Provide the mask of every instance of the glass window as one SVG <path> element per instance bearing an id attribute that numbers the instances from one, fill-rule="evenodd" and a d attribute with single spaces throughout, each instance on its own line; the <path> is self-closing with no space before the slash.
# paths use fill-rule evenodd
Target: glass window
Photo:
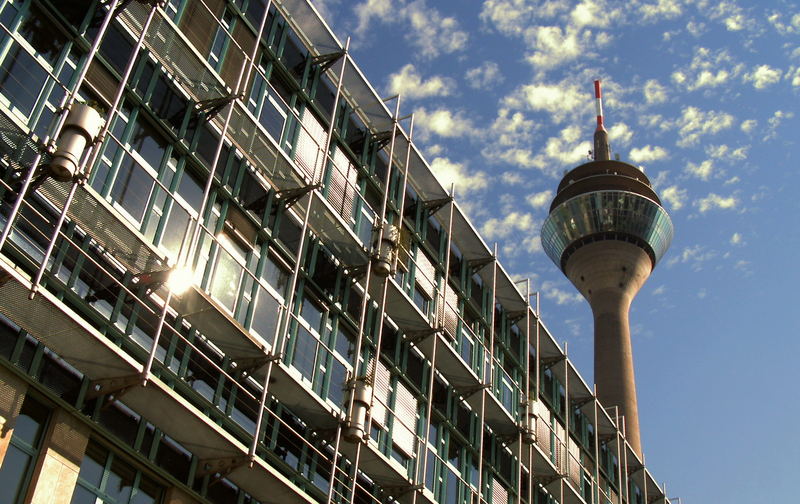
<path id="1" fill-rule="evenodd" d="M 105 504 L 153 504 L 159 501 L 163 487 L 113 453 L 91 440 L 89 441 L 80 469 L 77 484 L 72 496 L 71 504 L 97 504 L 101 502 Z"/>
<path id="2" fill-rule="evenodd" d="M 228 33 L 230 33 L 232 28 L 233 18 L 232 14 L 226 9 L 223 13 L 216 31 L 213 42 L 211 46 L 208 61 L 216 70 L 220 71 L 224 55 L 230 42 Z"/>
<path id="3" fill-rule="evenodd" d="M 241 277 L 244 270 L 243 267 L 237 259 L 242 260 L 246 252 L 234 241 L 223 234 L 220 237 L 220 242 L 223 246 L 218 248 L 216 263 L 210 289 L 212 295 L 224 306 L 231 311 L 234 310 L 238 295 Z"/>
<path id="4" fill-rule="evenodd" d="M 0 487 L 8 500 L 5 502 L 14 503 L 21 502 L 27 491 L 27 486 L 39 451 L 49 413 L 49 409 L 28 395 L 23 403 L 15 423 L 11 439 L 0 472 Z"/>
<path id="5" fill-rule="evenodd" d="M 110 195 L 112 199 L 122 206 L 138 224 L 142 221 L 144 214 L 154 183 L 153 178 L 130 156 L 126 155 L 121 163 Z"/>
<path id="6" fill-rule="evenodd" d="M 8 52 L 0 65 L 0 92 L 10 103 L 12 107 L 18 110 L 26 117 L 30 115 L 37 101 L 39 93 L 47 79 L 47 73 L 38 62 L 18 45 L 14 44 Z"/>

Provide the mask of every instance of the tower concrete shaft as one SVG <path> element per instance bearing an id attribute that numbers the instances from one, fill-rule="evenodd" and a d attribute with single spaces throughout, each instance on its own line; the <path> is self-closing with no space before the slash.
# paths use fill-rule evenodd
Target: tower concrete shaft
<path id="1" fill-rule="evenodd" d="M 629 325 L 629 311 L 632 300 L 651 273 L 652 261 L 645 251 L 636 245 L 620 241 L 605 240 L 589 244 L 576 251 L 569 259 L 565 268 L 565 274 L 588 301 L 592 309 L 594 322 L 594 376 L 598 399 L 606 406 L 618 406 L 620 415 L 624 417 L 626 438 L 636 453 L 641 453 L 641 447 L 634 367 Z"/>

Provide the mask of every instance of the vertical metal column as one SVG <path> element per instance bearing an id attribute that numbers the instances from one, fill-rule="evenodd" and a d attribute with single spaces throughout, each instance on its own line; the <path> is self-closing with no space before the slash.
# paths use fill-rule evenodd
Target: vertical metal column
<path id="1" fill-rule="evenodd" d="M 117 113 L 119 105 L 139 54 L 143 46 L 147 31 L 157 10 L 157 5 L 153 5 L 143 25 L 142 29 L 124 70 L 123 75 L 117 89 L 109 112 L 99 134 L 81 163 L 76 175 L 78 179 L 73 181 L 47 247 L 41 264 L 32 283 L 29 298 L 33 299 L 39 288 L 50 258 L 77 190 L 78 185 L 86 183 L 86 167 L 92 168 L 100 155 L 100 147 L 111 126 L 112 121 Z M 75 92 L 79 89 L 76 85 Z"/>
<path id="2" fill-rule="evenodd" d="M 523 416 L 521 428 L 518 431 L 518 459 L 519 463 L 517 487 L 517 503 L 521 504 L 522 500 L 521 488 L 523 471 L 522 472 L 523 449 L 528 451 L 528 460 L 531 460 L 530 446 L 523 441 L 524 430 L 528 428 L 531 411 L 530 390 L 530 361 L 529 357 L 530 347 L 530 279 L 526 279 L 525 308 L 525 341 L 524 350 L 522 354 L 525 360 L 524 367 L 524 385 L 523 389 L 524 395 L 524 401 L 520 402 L 523 409 Z M 528 476 L 529 480 L 532 473 L 532 467 L 528 467 Z M 528 481 L 528 488 L 530 493 L 530 481 Z M 530 497 L 526 495 L 526 501 L 528 501 Z M 529 466 L 532 466 L 529 461 Z"/>
<path id="3" fill-rule="evenodd" d="M 369 436 L 369 430 L 371 426 L 372 411 L 375 399 L 375 386 L 377 368 L 380 358 L 383 321 L 388 283 L 388 278 L 382 278 L 381 298 L 379 302 L 378 332 L 375 344 L 375 350 L 371 363 L 364 379 L 370 381 L 369 396 L 369 405 L 365 420 L 366 435 Z M 370 252 L 366 267 L 364 289 L 359 320 L 358 336 L 354 361 L 352 384 L 355 388 L 355 382 L 358 378 L 358 365 L 361 360 L 367 308 L 371 301 L 369 294 L 372 277 L 372 262 L 374 250 Z M 399 124 L 400 97 L 396 95 L 395 110 L 392 121 L 393 125 L 389 153 L 389 165 L 387 169 L 387 185 L 382 200 L 381 216 L 378 225 L 378 248 L 382 240 L 385 227 L 385 220 L 391 174 L 394 163 L 394 151 Z M 354 489 L 350 496 L 350 503 L 354 502 L 362 443 L 357 443 L 355 458 L 353 462 L 354 479 Z M 346 416 L 351 412 L 354 404 L 355 394 L 350 393 L 347 403 Z M 402 209 L 401 209 L 400 222 L 402 226 Z M 389 411 L 389 404 L 384 406 Z"/>
<path id="4" fill-rule="evenodd" d="M 416 484 L 421 480 L 422 488 L 425 488 L 425 478 L 427 474 L 428 460 L 428 445 L 430 437 L 430 429 L 432 414 L 432 399 L 435 379 L 436 357 L 439 341 L 438 333 L 436 331 L 428 337 L 434 338 L 433 349 L 431 356 L 431 370 L 427 393 L 426 418 L 423 433 L 422 445 L 424 449 L 421 471 L 417 471 Z M 443 277 L 443 287 L 440 289 L 441 297 L 438 292 L 436 298 L 440 298 L 440 309 L 436 309 L 434 320 L 434 331 L 443 330 L 443 321 L 446 311 L 446 291 L 449 280 L 449 263 L 452 232 L 452 226 L 454 206 L 454 202 L 451 200 L 448 221 L 447 244 L 445 266 L 445 271 Z M 450 189 L 450 196 L 454 199 L 454 183 Z M 434 456 L 438 456 L 438 446 L 436 446 L 434 452 Z M 413 496 L 412 503 L 416 503 L 417 492 Z"/>
<path id="5" fill-rule="evenodd" d="M 49 151 L 55 147 L 55 140 L 59 135 L 68 115 L 69 109 L 86 77 L 90 65 L 94 59 L 107 29 L 121 0 L 112 0 L 107 13 L 91 46 L 83 66 L 71 91 L 66 94 L 60 107 L 52 133 L 44 138 L 44 143 Z M 9 235 L 22 204 L 23 199 L 29 188 L 43 154 L 39 151 L 34 158 L 7 220 L 5 227 L 0 235 L 0 250 L 2 249 Z"/>
<path id="6" fill-rule="evenodd" d="M 176 268 L 185 268 L 189 261 L 195 262 L 194 258 L 199 234 L 207 207 L 217 167 L 224 143 L 225 138 L 236 103 L 234 101 L 229 104 L 227 112 L 213 158 L 206 183 L 204 187 L 203 196 L 196 220 L 193 225 L 189 245 L 188 253 L 184 257 L 179 256 Z M 173 294 L 172 289 L 167 289 L 167 294 L 164 302 L 164 306 L 154 335 L 152 348 L 142 373 L 145 385 L 149 379 L 167 313 Z M 235 88 L 235 93 L 239 93 L 242 87 L 247 83 L 242 80 L 247 68 L 252 68 L 253 59 L 259 45 L 261 36 L 261 31 L 255 39 L 252 54 L 249 58 L 245 57 L 250 60 L 240 69 Z M 184 250 L 188 233 L 182 238 L 180 248 L 181 252 Z M 262 20 L 260 28 L 263 30 L 268 11 L 267 9 Z"/>
<path id="7" fill-rule="evenodd" d="M 488 383 L 481 382 L 484 386 L 481 398 L 480 426 L 481 430 L 480 441 L 479 486 L 479 498 L 482 499 L 483 491 L 484 440 L 486 395 L 492 393 L 492 387 L 494 380 L 493 367 L 494 369 L 494 348 L 496 285 L 498 245 L 495 241 L 494 246 L 492 260 L 492 286 L 491 290 L 488 323 L 489 321 L 489 358 L 488 369 L 482 370 L 483 380 L 488 372 Z M 482 361 L 485 365 L 485 349 Z"/>
<path id="8" fill-rule="evenodd" d="M 598 403 L 596 391 L 596 384 L 593 391 L 593 417 L 594 433 L 593 438 L 595 467 L 594 472 L 594 478 L 593 493 L 594 501 L 599 502 L 600 498 L 600 477 L 599 470 L 600 466 L 599 453 L 599 432 L 598 409 Z"/>

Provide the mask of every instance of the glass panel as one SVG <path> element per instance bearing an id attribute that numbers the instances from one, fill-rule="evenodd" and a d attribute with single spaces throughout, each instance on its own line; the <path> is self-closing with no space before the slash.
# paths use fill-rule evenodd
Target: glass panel
<path id="1" fill-rule="evenodd" d="M 9 445 L 0 471 L 0 486 L 3 490 L 2 492 L 8 500 L 8 502 L 16 502 L 20 494 L 25 491 L 23 486 L 28 467 L 32 460 L 32 457 L 13 445 Z"/>
<path id="2" fill-rule="evenodd" d="M 316 352 L 317 342 L 318 340 L 302 326 L 298 326 L 295 340 L 294 356 L 293 354 L 292 365 L 300 371 L 302 375 L 310 380 L 312 378 Z"/>
<path id="3" fill-rule="evenodd" d="M 9 101 L 11 105 L 27 117 L 31 112 L 37 100 L 39 92 L 48 77 L 45 71 L 27 52 L 25 52 L 19 45 L 14 44 L 0 66 L 0 91 Z"/>
<path id="4" fill-rule="evenodd" d="M 125 463 L 115 459 L 112 464 L 105 488 L 105 493 L 115 501 L 113 502 L 127 503 L 130 496 L 135 476 L 135 472 L 132 467 Z"/>
<path id="5" fill-rule="evenodd" d="M 110 195 L 112 199 L 118 203 L 138 222 L 142 220 L 154 182 L 152 178 L 143 168 L 138 165 L 132 157 L 126 155 L 120 165 L 116 179 Z"/>
<path id="6" fill-rule="evenodd" d="M 239 264 L 229 252 L 221 247 L 218 250 L 218 256 L 213 279 L 210 289 L 213 296 L 222 304 L 230 310 L 233 311 L 236 301 L 239 288 L 239 282 L 244 268 Z"/>

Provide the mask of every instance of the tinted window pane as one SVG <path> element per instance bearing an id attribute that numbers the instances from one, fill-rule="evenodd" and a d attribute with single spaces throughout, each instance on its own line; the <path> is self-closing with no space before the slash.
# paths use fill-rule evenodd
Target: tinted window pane
<path id="1" fill-rule="evenodd" d="M 31 457 L 13 445 L 10 445 L 4 458 L 2 467 L 0 467 L 0 488 L 3 488 L 2 492 L 10 502 L 15 502 L 22 490 L 23 485 L 28 466 L 31 461 Z"/>
<path id="2" fill-rule="evenodd" d="M 26 116 L 30 114 L 38 96 L 38 91 L 45 82 L 47 75 L 42 67 L 18 45 L 14 44 L 0 67 L 0 92 L 11 102 L 12 106 L 19 110 Z"/>

